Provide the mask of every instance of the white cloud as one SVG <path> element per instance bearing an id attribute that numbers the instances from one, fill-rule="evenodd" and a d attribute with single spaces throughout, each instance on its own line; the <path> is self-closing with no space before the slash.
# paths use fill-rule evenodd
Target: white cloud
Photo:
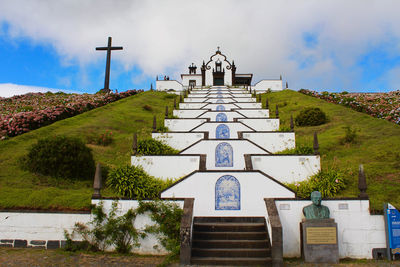
<path id="1" fill-rule="evenodd" d="M 71 0 L 19 0 L 9 1 L 5 0 L 0 2 L 0 20 L 7 21 L 10 25 L 9 34 L 13 37 L 24 36 L 39 44 L 51 44 L 62 57 L 63 62 L 77 60 L 83 65 L 103 59 L 105 54 L 95 51 L 95 46 L 106 46 L 107 36 L 113 36 L 113 45 L 124 46 L 124 50 L 113 52 L 113 58 L 121 62 L 127 69 L 137 66 L 141 68 L 144 74 L 153 77 L 157 74 L 186 72 L 187 65 L 194 61 L 199 65 L 213 53 L 218 45 L 225 54 L 237 64 L 239 73 L 255 73 L 254 82 L 262 78 L 278 77 L 282 73 L 289 81 L 292 88 L 310 87 L 310 80 L 317 81 L 312 86 L 327 87 L 352 87 L 355 79 L 360 71 L 357 62 L 361 56 L 383 43 L 400 43 L 400 17 L 397 13 L 400 8 L 400 1 L 388 0 L 325 0 L 290 1 L 286 0 L 273 1 L 209 0 L 198 1 L 180 0 L 145 1 Z M 313 47 L 307 47 L 303 39 L 305 33 L 311 32 L 316 35 L 317 41 Z M 389 45 L 386 52 L 399 52 L 400 46 Z M 303 67 L 306 60 L 312 63 Z"/>
<path id="2" fill-rule="evenodd" d="M 32 92 L 34 93 L 41 92 L 47 92 L 49 91 L 54 93 L 57 92 L 61 91 L 67 93 L 79 93 L 79 92 L 67 90 L 63 90 L 51 88 L 32 86 L 25 85 L 21 85 L 10 83 L 4 83 L 0 84 L 0 97 L 10 97 L 16 95 L 21 95 Z"/>

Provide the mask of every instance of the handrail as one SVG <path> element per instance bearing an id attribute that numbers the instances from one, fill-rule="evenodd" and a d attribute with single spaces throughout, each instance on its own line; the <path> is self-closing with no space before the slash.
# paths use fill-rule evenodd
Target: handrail
<path id="1" fill-rule="evenodd" d="M 277 209 L 275 204 L 275 200 L 272 198 L 264 198 L 266 205 L 268 221 L 270 225 L 270 231 L 271 231 L 270 235 L 272 266 L 277 267 L 283 267 L 283 237 L 282 226 Z"/>

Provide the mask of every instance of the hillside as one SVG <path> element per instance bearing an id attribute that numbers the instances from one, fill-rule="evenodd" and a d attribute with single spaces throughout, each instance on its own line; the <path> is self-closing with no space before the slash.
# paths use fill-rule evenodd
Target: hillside
<path id="1" fill-rule="evenodd" d="M 5 141 L 0 142 L 0 208 L 24 208 L 85 209 L 89 207 L 92 190 L 92 181 L 80 182 L 74 182 L 68 181 L 60 182 L 51 177 L 46 177 L 32 174 L 22 170 L 18 164 L 18 159 L 27 152 L 27 149 L 41 137 L 64 134 L 70 136 L 86 137 L 90 134 L 100 134 L 106 131 L 112 131 L 115 141 L 109 146 L 88 145 L 92 149 L 96 161 L 111 167 L 129 163 L 133 132 L 139 132 L 139 138 L 150 136 L 153 114 L 157 115 L 158 125 L 161 125 L 166 105 L 172 110 L 173 104 L 173 96 L 150 91 L 126 98 L 82 114 L 24 134 Z M 364 166 L 369 186 L 367 191 L 370 197 L 373 209 L 382 209 L 382 202 L 389 202 L 400 207 L 400 197 L 398 193 L 400 188 L 400 127 L 390 122 L 374 118 L 362 113 L 290 90 L 286 90 L 281 92 L 262 94 L 262 103 L 268 97 L 270 105 L 271 114 L 275 114 L 275 105 L 278 104 L 281 124 L 288 127 L 291 113 L 295 117 L 303 107 L 317 106 L 326 112 L 330 120 L 327 124 L 313 127 L 299 127 L 295 129 L 297 143 L 312 145 L 312 138 L 314 130 L 319 133 L 320 148 L 323 169 L 334 167 L 344 171 L 348 184 L 347 189 L 341 192 L 340 196 L 353 197 L 357 195 L 358 166 L 361 162 Z M 355 144 L 341 144 L 340 140 L 345 134 L 344 126 L 349 126 L 358 130 Z M 148 105 L 153 109 L 150 111 L 143 109 L 143 105 Z M 104 195 L 113 195 L 105 190 Z"/>

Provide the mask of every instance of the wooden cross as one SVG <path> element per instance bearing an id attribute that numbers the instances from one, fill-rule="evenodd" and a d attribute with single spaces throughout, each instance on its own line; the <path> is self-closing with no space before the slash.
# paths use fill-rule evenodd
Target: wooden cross
<path id="1" fill-rule="evenodd" d="M 106 68 L 105 73 L 104 91 L 109 92 L 110 92 L 109 86 L 110 72 L 110 66 L 111 54 L 111 50 L 121 50 L 124 48 L 120 46 L 118 47 L 112 47 L 111 45 L 112 41 L 112 37 L 108 37 L 108 46 L 106 47 L 96 47 L 96 50 L 106 50 L 107 52 Z"/>

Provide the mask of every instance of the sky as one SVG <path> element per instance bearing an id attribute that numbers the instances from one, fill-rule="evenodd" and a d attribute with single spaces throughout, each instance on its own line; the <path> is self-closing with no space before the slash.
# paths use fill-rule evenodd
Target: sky
<path id="1" fill-rule="evenodd" d="M 238 73 L 253 73 L 253 84 L 262 79 L 277 79 L 281 74 L 291 89 L 307 88 L 318 91 L 385 92 L 400 89 L 400 1 L 396 0 L 279 0 L 275 1 L 263 0 L 113 0 L 0 0 L 0 96 L 5 97 L 30 91 L 62 91 L 85 93 L 94 93 L 103 88 L 106 52 L 94 50 L 100 46 L 106 46 L 108 36 L 112 36 L 114 46 L 123 46 L 123 50 L 112 51 L 110 88 L 124 91 L 130 89 L 149 89 L 151 84 L 155 85 L 156 76 L 162 77 L 166 75 L 173 79 L 180 80 L 180 74 L 189 72 L 187 68 L 193 61 L 199 68 L 203 60 L 208 60 L 218 46 L 229 61 L 234 59 Z"/>

